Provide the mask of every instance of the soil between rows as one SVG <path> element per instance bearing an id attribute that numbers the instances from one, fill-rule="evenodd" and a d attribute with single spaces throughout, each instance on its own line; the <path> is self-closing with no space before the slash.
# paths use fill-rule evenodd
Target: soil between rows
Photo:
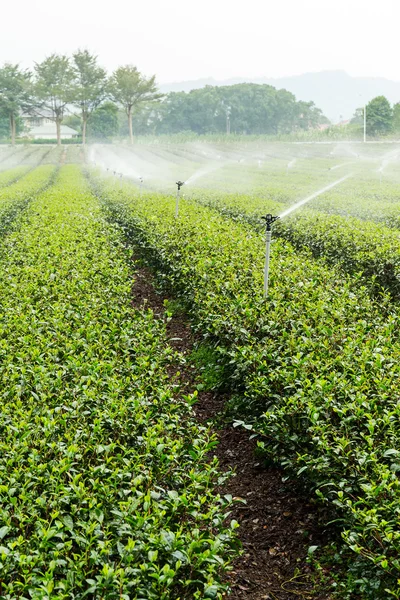
<path id="1" fill-rule="evenodd" d="M 304 498 L 294 482 L 282 482 L 283 473 L 279 469 L 265 465 L 256 453 L 256 442 L 250 439 L 247 431 L 227 424 L 217 425 L 216 421 L 222 412 L 226 397 L 219 393 L 199 391 L 194 410 L 199 420 L 209 422 L 217 435 L 219 443 L 214 450 L 223 472 L 231 469 L 234 473 L 218 492 L 247 501 L 234 505 L 230 516 L 239 522 L 238 534 L 244 553 L 234 562 L 233 569 L 226 577 L 231 589 L 229 599 L 238 600 L 329 600 L 329 593 L 321 591 L 317 576 L 306 560 L 309 547 L 327 544 L 326 515 L 308 498 Z M 165 319 L 164 298 L 156 292 L 150 270 L 136 265 L 132 291 L 132 305 L 137 309 L 150 308 L 156 317 Z M 174 315 L 167 325 L 167 332 L 170 346 L 185 355 L 190 355 L 196 341 L 188 319 L 183 315 Z M 186 392 L 194 391 L 199 377 L 189 360 L 187 366 L 171 365 L 169 375 L 173 378 L 179 373 L 179 379 Z"/>

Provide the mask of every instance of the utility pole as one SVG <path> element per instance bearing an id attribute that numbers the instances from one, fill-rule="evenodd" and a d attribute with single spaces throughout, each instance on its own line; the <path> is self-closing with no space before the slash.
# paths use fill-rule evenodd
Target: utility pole
<path id="1" fill-rule="evenodd" d="M 226 110 L 226 134 L 229 135 L 230 135 L 230 121 L 231 107 L 229 106 L 227 106 L 225 110 Z"/>

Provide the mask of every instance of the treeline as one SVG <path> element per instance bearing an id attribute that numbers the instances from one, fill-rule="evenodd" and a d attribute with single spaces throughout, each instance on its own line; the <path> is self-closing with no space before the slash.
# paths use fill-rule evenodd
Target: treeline
<path id="1" fill-rule="evenodd" d="M 23 127 L 21 115 L 45 116 L 55 122 L 58 143 L 61 143 L 60 129 L 63 122 L 79 130 L 84 144 L 88 135 L 94 139 L 111 139 L 116 136 L 129 135 L 132 143 L 134 134 L 172 134 L 188 131 L 200 134 L 220 133 L 255 134 L 279 134 L 312 129 L 328 121 L 313 102 L 297 101 L 293 94 L 285 90 L 278 90 L 268 85 L 244 84 L 219 87 L 208 86 L 188 93 L 182 92 L 163 95 L 158 91 L 154 76 L 147 78 L 131 65 L 119 67 L 110 75 L 98 64 L 97 57 L 86 50 L 79 50 L 70 57 L 53 54 L 40 63 L 36 63 L 33 71 L 20 69 L 19 65 L 5 64 L 0 70 L 0 136 L 6 136 L 8 131 L 12 144 Z"/>
<path id="2" fill-rule="evenodd" d="M 21 115 L 25 114 L 39 116 L 44 115 L 56 123 L 57 143 L 61 143 L 60 128 L 67 114 L 75 113 L 79 115 L 83 143 L 85 143 L 87 126 L 95 112 L 107 101 L 111 100 L 126 113 L 131 140 L 133 140 L 132 121 L 133 112 L 143 104 L 150 105 L 160 100 L 162 96 L 157 89 L 154 76 L 147 78 L 138 71 L 136 67 L 130 65 L 118 67 L 110 77 L 97 61 L 97 57 L 86 50 L 78 50 L 71 57 L 53 54 L 40 63 L 36 63 L 33 72 L 21 69 L 19 65 L 5 64 L 0 70 L 0 115 L 4 118 L 8 122 L 12 144 L 14 144 Z"/>
<path id="3" fill-rule="evenodd" d="M 351 125 L 362 127 L 364 122 L 364 109 L 366 120 L 366 128 L 368 135 L 376 136 L 383 135 L 387 135 L 391 133 L 400 133 L 400 101 L 392 106 L 385 96 L 378 96 L 371 100 L 365 107 L 357 109 L 351 121 Z"/>
<path id="4" fill-rule="evenodd" d="M 244 83 L 230 86 L 208 86 L 187 92 L 171 93 L 156 107 L 146 111 L 136 121 L 139 133 L 168 134 L 190 131 L 200 134 L 224 133 L 251 134 L 272 134 L 289 133 L 300 130 L 315 129 L 318 125 L 329 122 L 313 102 L 297 101 L 293 94 L 283 89 L 279 90 L 269 85 L 248 84 Z"/>

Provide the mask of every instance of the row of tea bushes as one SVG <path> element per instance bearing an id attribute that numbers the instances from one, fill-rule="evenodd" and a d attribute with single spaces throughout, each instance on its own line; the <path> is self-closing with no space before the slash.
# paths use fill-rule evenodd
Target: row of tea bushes
<path id="1" fill-rule="evenodd" d="M 12 168 L 13 169 L 8 169 L 0 173 L 0 188 L 10 185 L 22 177 L 28 171 L 30 167 L 26 165 L 23 165 Z"/>
<path id="2" fill-rule="evenodd" d="M 381 224 L 338 215 L 328 215 L 309 209 L 304 208 L 275 223 L 272 236 L 278 236 L 290 242 L 297 249 L 311 251 L 314 257 L 323 258 L 328 264 L 339 266 L 343 271 L 352 275 L 361 274 L 363 283 L 376 295 L 383 287 L 396 299 L 400 298 L 400 233 Z M 225 217 L 241 222 L 249 223 L 258 231 L 262 230 L 263 224 L 261 217 L 268 212 L 279 215 L 284 209 L 283 205 L 272 201 L 268 202 L 237 195 L 213 197 L 208 197 L 206 193 L 193 196 L 193 200 L 200 204 L 212 207 Z"/>
<path id="3" fill-rule="evenodd" d="M 379 306 L 370 299 L 364 288 L 355 286 L 353 278 L 294 251 L 291 245 L 277 239 L 273 249 L 270 295 L 266 303 L 261 295 L 265 240 L 248 225 L 225 219 L 214 210 L 182 200 L 179 219 L 174 218 L 174 198 L 154 194 L 142 198 L 128 185 L 118 191 L 111 183 L 94 178 L 94 186 L 110 219 L 121 225 L 132 242 L 158 271 L 160 277 L 186 305 L 206 339 L 214 345 L 225 367 L 225 376 L 239 397 L 236 413 L 260 435 L 260 445 L 269 457 L 296 473 L 303 482 L 314 488 L 322 501 L 338 509 L 344 542 L 354 551 L 355 586 L 363 584 L 367 598 L 388 598 L 387 588 L 399 596 L 400 556 L 400 528 L 399 524 L 400 484 L 398 479 L 400 448 L 399 363 L 400 359 L 399 316 L 396 306 L 383 294 Z"/>
<path id="4" fill-rule="evenodd" d="M 182 395 L 176 382 L 169 380 L 167 370 L 172 361 L 179 360 L 167 343 L 164 322 L 155 319 L 151 311 L 131 308 L 131 264 L 118 228 L 106 223 L 77 166 L 62 167 L 55 185 L 37 198 L 18 221 L 19 226 L 0 243 L 0 394 L 0 596 L 6 600 L 21 598 L 166 600 L 212 598 L 221 599 L 224 588 L 219 579 L 235 550 L 234 521 L 226 525 L 228 498 L 220 498 L 214 488 L 221 479 L 216 462 L 207 458 L 215 441 L 206 428 L 196 423 L 190 407 L 196 397 Z"/>
<path id="5" fill-rule="evenodd" d="M 36 168 L 20 179 L 15 183 L 9 186 L 0 189 L 0 237 L 9 230 L 17 216 L 25 209 L 34 198 L 52 184 L 57 173 L 57 168 L 53 165 L 45 165 Z"/>

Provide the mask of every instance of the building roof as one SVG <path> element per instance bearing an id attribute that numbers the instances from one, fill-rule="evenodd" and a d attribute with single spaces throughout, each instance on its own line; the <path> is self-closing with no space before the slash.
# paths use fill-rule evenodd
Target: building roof
<path id="1" fill-rule="evenodd" d="M 40 135 L 38 134 L 48 135 L 53 134 L 56 138 L 56 123 L 46 125 L 34 127 L 30 129 L 29 134 L 32 135 Z M 65 125 L 61 125 L 60 130 L 61 135 L 65 134 L 78 135 L 77 131 L 70 127 Z"/>
<path id="2" fill-rule="evenodd" d="M 48 109 L 44 108 L 35 108 L 33 109 L 32 109 L 28 112 L 23 112 L 21 113 L 21 117 L 26 119 L 33 118 L 51 118 L 54 116 L 52 111 Z"/>

